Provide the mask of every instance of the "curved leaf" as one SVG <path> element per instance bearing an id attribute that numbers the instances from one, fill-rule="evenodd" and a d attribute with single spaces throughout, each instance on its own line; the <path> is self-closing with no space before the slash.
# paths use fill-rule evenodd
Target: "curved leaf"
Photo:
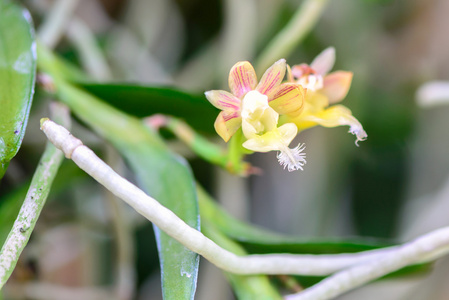
<path id="1" fill-rule="evenodd" d="M 198 95 L 192 94 L 170 87 L 159 87 L 125 84 L 103 84 L 81 83 L 80 86 L 89 92 L 107 102 L 113 106 L 127 113 L 140 118 L 159 113 L 175 116 L 184 120 L 192 127 L 201 132 L 215 133 L 213 125 L 219 111 L 211 105 L 206 99 L 204 95 Z"/>
<path id="2" fill-rule="evenodd" d="M 225 272 L 224 273 L 231 284 L 235 293 L 238 297 L 238 299 L 258 299 L 262 300 L 267 299 L 273 300 L 282 298 L 276 288 L 271 284 L 267 275 L 242 275 Z M 214 224 L 206 220 L 202 225 L 202 230 L 206 236 L 213 240 L 222 247 L 238 255 L 242 256 L 247 254 L 243 248 L 237 243 L 226 236 L 216 228 Z"/>
<path id="3" fill-rule="evenodd" d="M 125 157 L 136 174 L 140 185 L 145 191 L 175 213 L 179 217 L 192 227 L 199 230 L 199 215 L 194 180 L 189 167 L 181 157 L 175 155 L 167 148 L 158 135 L 148 129 L 137 119 L 114 108 L 88 93 L 66 82 L 60 75 L 54 56 L 39 44 L 38 46 L 39 58 L 39 66 L 53 77 L 59 99 L 66 103 L 77 116 L 101 136 L 114 145 L 121 154 Z M 195 292 L 199 260 L 199 256 L 187 249 L 182 245 L 154 226 L 158 246 L 162 277 L 162 283 L 164 299 L 193 299 Z"/>
<path id="4" fill-rule="evenodd" d="M 299 237 L 284 235 L 260 228 L 238 220 L 233 217 L 216 204 L 204 190 L 198 187 L 199 203 L 202 217 L 214 223 L 223 233 L 242 244 L 251 253 L 277 253 L 281 252 L 318 254 L 331 253 L 355 252 L 376 249 L 393 245 L 393 243 L 383 240 L 371 238 L 363 238 L 357 237 L 348 239 L 334 238 L 315 238 Z"/>
<path id="5" fill-rule="evenodd" d="M 15 156 L 19 149 L 24 136 L 34 92 L 34 88 L 36 64 L 36 50 L 34 36 L 34 32 L 30 15 L 27 11 L 8 1 L 0 0 L 0 116 L 0 179 L 2 178 L 6 170 L 10 160 Z"/>
<path id="6" fill-rule="evenodd" d="M 377 249 L 395 245 L 390 241 L 372 238 L 361 237 L 347 238 L 312 238 L 283 235 L 245 223 L 234 218 L 216 204 L 214 201 L 201 187 L 197 186 L 199 204 L 202 218 L 216 226 L 222 233 L 238 242 L 248 253 L 255 254 L 282 253 L 305 254 L 327 254 L 350 253 Z M 420 264 L 409 266 L 386 276 L 387 277 L 395 277 L 429 271 L 431 263 Z M 301 284 L 308 286 L 313 284 L 324 278 L 320 276 L 294 276 L 301 279 Z"/>

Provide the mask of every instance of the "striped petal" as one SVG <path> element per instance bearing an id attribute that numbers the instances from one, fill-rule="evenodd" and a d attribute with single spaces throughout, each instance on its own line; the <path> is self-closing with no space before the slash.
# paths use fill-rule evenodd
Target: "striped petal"
<path id="1" fill-rule="evenodd" d="M 236 97 L 241 98 L 248 92 L 252 90 L 256 87 L 257 83 L 257 77 L 254 69 L 252 65 L 247 61 L 243 61 L 235 64 L 231 69 L 229 76 L 229 86 L 231 91 Z"/>
<path id="2" fill-rule="evenodd" d="M 310 66 L 316 73 L 316 74 L 324 76 L 326 74 L 333 68 L 335 61 L 335 48 L 333 47 L 329 47 L 324 50 L 314 59 L 310 65 Z"/>
<path id="3" fill-rule="evenodd" d="M 306 91 L 301 85 L 293 83 L 284 83 L 277 87 L 273 92 L 269 98 L 269 104 L 277 113 L 281 114 L 285 114 L 291 117 L 298 116 L 302 111 L 304 107 L 305 97 Z"/>
<path id="4" fill-rule="evenodd" d="M 214 124 L 215 129 L 218 135 L 227 143 L 232 136 L 240 128 L 242 121 L 239 112 L 231 112 L 223 111 L 219 113 L 219 114 Z"/>
<path id="5" fill-rule="evenodd" d="M 344 71 L 337 71 L 331 73 L 324 77 L 323 87 L 320 91 L 326 95 L 329 99 L 330 104 L 336 103 L 344 99 L 348 92 L 351 85 L 353 74 L 352 72 Z"/>
<path id="6" fill-rule="evenodd" d="M 221 90 L 212 90 L 210 91 L 205 92 L 206 99 L 208 99 L 210 103 L 219 109 L 225 111 L 239 111 L 240 109 L 241 104 L 241 100 L 232 94 L 228 92 Z"/>
<path id="7" fill-rule="evenodd" d="M 291 67 L 287 64 L 287 82 L 295 82 Z"/>
<path id="8" fill-rule="evenodd" d="M 258 91 L 263 94 L 268 95 L 281 83 L 285 75 L 286 69 L 286 63 L 285 59 L 281 59 L 276 62 L 265 72 L 256 89 Z"/>

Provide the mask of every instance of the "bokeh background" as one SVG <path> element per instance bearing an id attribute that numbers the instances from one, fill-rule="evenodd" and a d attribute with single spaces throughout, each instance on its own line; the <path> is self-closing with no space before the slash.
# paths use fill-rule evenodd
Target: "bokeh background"
<path id="1" fill-rule="evenodd" d="M 368 139 L 356 147 L 347 127 L 308 129 L 296 138 L 307 145 L 307 164 L 304 171 L 289 173 L 278 165 L 274 153 L 252 155 L 248 160 L 265 171 L 262 175 L 243 178 L 233 176 L 196 158 L 184 147 L 175 141 L 170 142 L 175 150 L 188 157 L 197 178 L 219 201 L 226 209 L 239 218 L 279 232 L 308 237 L 336 237 L 367 236 L 400 242 L 449 224 L 449 104 L 426 109 L 416 105 L 416 92 L 420 85 L 433 80 L 449 80 L 449 2 L 445 0 L 329 0 L 317 24 L 286 58 L 289 64 L 310 63 L 316 55 L 329 46 L 336 47 L 337 59 L 334 69 L 354 71 L 352 87 L 343 104 L 350 108 L 368 133 Z M 61 55 L 84 68 L 95 80 L 174 86 L 197 94 L 212 89 L 227 89 L 228 70 L 235 62 L 243 60 L 255 61 L 273 38 L 288 22 L 303 2 L 296 0 L 119 0 L 86 1 L 60 0 L 70 2 L 62 22 L 65 29 L 55 33 L 51 42 Z M 60 187 L 67 178 L 72 178 L 71 187 L 53 191 L 13 277 L 5 288 L 4 299 L 161 299 L 157 253 L 151 225 L 119 202 L 107 201 L 108 194 L 69 162 L 65 162 L 58 179 Z M 437 261 L 433 272 L 425 276 L 376 282 L 346 295 L 339 299 L 449 299 L 447 260 Z M 35 125 L 46 112 L 48 99 L 38 94 L 33 104 L 32 113 L 23 146 L 0 184 L 0 211 L 15 211 L 4 203 L 30 180 L 46 140 Z M 232 291 L 219 271 L 202 260 L 196 299 L 233 299 Z M 132 178 L 132 174 L 115 151 L 77 122 L 73 131 L 121 172 Z M 20 2 L 31 11 L 39 36 L 51 36 L 53 28 L 46 26 L 46 17 L 58 1 L 26 0 Z M 119 275 L 115 274 L 116 238 L 128 245 L 119 261 L 127 262 L 128 271 Z M 115 213 L 121 213 L 125 221 L 122 229 L 112 228 L 110 220 Z M 0 230 L 3 238 L 8 229 L 5 225 Z"/>

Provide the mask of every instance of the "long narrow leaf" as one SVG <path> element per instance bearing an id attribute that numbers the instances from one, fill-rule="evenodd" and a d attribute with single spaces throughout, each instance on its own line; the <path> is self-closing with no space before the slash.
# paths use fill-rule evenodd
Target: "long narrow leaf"
<path id="1" fill-rule="evenodd" d="M 171 153 L 162 141 L 155 133 L 150 131 L 137 119 L 121 112 L 88 93 L 66 82 L 60 75 L 54 56 L 45 49 L 38 46 L 39 58 L 39 67 L 52 75 L 55 81 L 58 97 L 67 104 L 77 116 L 100 135 L 113 144 L 127 160 L 137 176 L 140 186 L 149 194 L 175 213 L 192 227 L 199 229 L 199 215 L 196 194 L 193 177 L 189 168 L 183 159 Z M 198 255 L 192 252 L 170 237 L 155 227 L 161 266 L 163 291 L 164 299 L 193 299 L 195 293 L 199 259 Z"/>
<path id="2" fill-rule="evenodd" d="M 81 87 L 115 107 L 127 113 L 140 118 L 159 113 L 178 117 L 183 119 L 192 127 L 201 132 L 210 133 L 214 132 L 213 124 L 215 119 L 218 114 L 218 110 L 211 105 L 207 100 L 204 95 L 191 94 L 172 87 L 161 87 L 147 86 L 128 84 L 103 84 L 81 83 Z"/>

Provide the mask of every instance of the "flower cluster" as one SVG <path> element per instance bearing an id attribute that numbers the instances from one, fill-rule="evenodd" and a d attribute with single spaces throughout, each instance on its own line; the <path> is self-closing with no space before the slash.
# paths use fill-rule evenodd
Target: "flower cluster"
<path id="1" fill-rule="evenodd" d="M 349 125 L 351 133 L 356 134 L 357 138 L 356 142 L 366 138 L 366 134 L 361 125 L 352 115 L 351 111 L 342 105 L 328 106 L 342 100 L 348 92 L 352 78 L 352 72 L 337 71 L 327 74 L 335 62 L 335 51 L 332 47 L 324 51 L 309 65 L 303 64 L 289 67 L 284 59 L 278 61 L 266 71 L 259 82 L 253 67 L 248 61 L 239 62 L 232 67 L 229 76 L 229 86 L 232 93 L 220 90 L 213 90 L 205 93 L 207 99 L 216 107 L 221 110 L 214 124 L 216 131 L 226 142 L 241 128 L 246 140 L 242 146 L 249 150 L 258 152 L 279 151 L 277 157 L 281 165 L 291 171 L 302 169 L 305 163 L 304 144 L 300 144 L 295 148 L 288 147 L 299 131 L 318 125 L 333 127 L 341 125 Z M 288 70 L 287 82 L 282 83 Z"/>

